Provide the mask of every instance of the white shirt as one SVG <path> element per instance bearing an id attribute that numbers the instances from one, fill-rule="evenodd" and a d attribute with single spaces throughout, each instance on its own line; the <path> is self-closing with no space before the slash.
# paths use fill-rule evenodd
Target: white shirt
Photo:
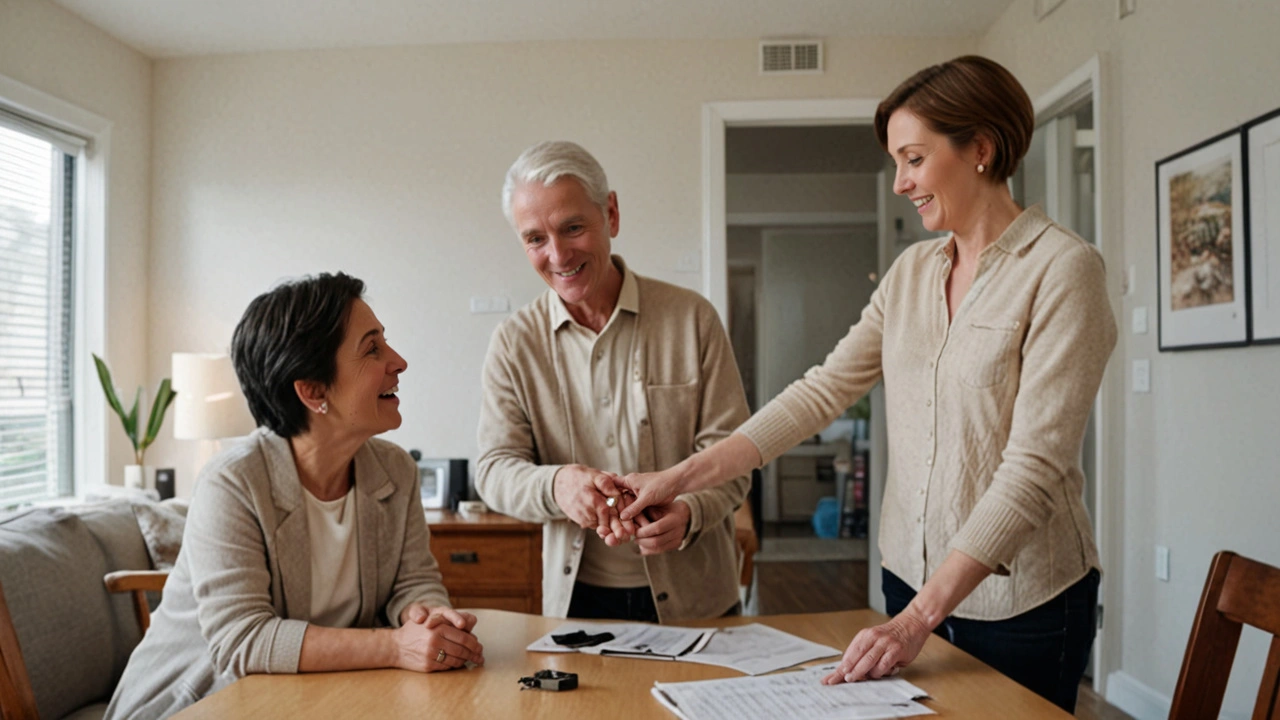
<path id="1" fill-rule="evenodd" d="M 321 501 L 305 490 L 306 506 L 311 552 L 311 623 L 319 626 L 344 628 L 351 627 L 358 615 L 360 603 L 357 524 L 357 493 L 352 486 L 344 497 L 329 501 Z"/>
<path id="2" fill-rule="evenodd" d="M 577 462 L 598 469 L 623 474 L 639 471 L 639 415 L 645 406 L 634 350 L 636 319 L 638 312 L 638 289 L 633 274 L 627 272 L 613 313 L 599 335 L 574 321 L 558 297 L 554 300 L 560 307 L 558 328 L 555 335 L 566 368 L 567 388 Z M 590 585 L 615 588 L 646 587 L 650 585 L 638 544 L 628 543 L 610 548 L 592 529 L 585 533 L 586 543 L 576 579 Z"/>

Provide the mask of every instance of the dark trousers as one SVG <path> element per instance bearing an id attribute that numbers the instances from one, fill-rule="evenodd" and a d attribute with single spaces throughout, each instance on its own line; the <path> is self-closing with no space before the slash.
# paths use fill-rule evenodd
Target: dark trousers
<path id="1" fill-rule="evenodd" d="M 608 588 L 577 582 L 574 586 L 567 617 L 582 619 L 609 619 L 658 623 L 658 615 L 650 587 L 622 588 Z"/>
<path id="2" fill-rule="evenodd" d="M 1009 619 L 997 621 L 980 621 L 949 617 L 933 631 L 948 641 L 1070 713 L 1074 712 L 1079 684 L 1087 667 L 1096 630 L 1097 595 L 1100 576 L 1096 569 L 1091 569 L 1085 577 L 1042 605 Z M 886 569 L 882 569 L 883 587 L 888 614 L 895 615 L 902 611 L 917 593 L 901 579 Z"/>
<path id="3" fill-rule="evenodd" d="M 610 619 L 659 623 L 658 615 L 650 587 L 644 587 L 620 589 L 595 586 L 580 582 L 575 582 L 567 617 L 582 619 Z M 742 611 L 741 603 L 736 603 L 721 617 L 740 616 Z"/>

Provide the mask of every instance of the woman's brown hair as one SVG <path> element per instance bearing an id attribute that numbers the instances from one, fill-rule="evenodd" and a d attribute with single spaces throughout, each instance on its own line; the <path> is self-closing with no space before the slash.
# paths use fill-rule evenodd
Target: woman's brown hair
<path id="1" fill-rule="evenodd" d="M 955 148 L 967 147 L 979 134 L 988 137 L 993 144 L 993 156 L 987 164 L 986 176 L 993 182 L 1003 182 L 1014 173 L 1028 148 L 1034 128 L 1034 108 L 1024 88 L 1006 68 L 985 57 L 969 55 L 923 69 L 899 85 L 877 108 L 874 125 L 879 144 L 888 152 L 887 124 L 892 113 L 902 107 L 917 116 L 932 130 L 949 138 Z"/>

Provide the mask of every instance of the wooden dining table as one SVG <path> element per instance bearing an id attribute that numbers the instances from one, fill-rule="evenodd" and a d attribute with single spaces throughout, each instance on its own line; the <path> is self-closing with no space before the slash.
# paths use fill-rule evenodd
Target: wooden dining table
<path id="1" fill-rule="evenodd" d="M 649 694 L 655 681 L 674 682 L 743 676 L 731 669 L 694 663 L 612 657 L 574 653 L 528 653 L 525 646 L 565 622 L 561 619 L 497 610 L 474 610 L 479 620 L 474 632 L 485 647 L 485 666 L 439 673 L 423 674 L 395 669 L 291 675 L 250 675 L 207 697 L 175 716 L 183 720 L 239 718 L 270 718 L 312 720 L 327 718 L 412 718 L 435 717 L 457 720 L 501 718 L 612 719 L 654 718 L 667 720 L 676 717 Z M 937 636 L 930 636 L 920 655 L 900 676 L 930 694 L 922 703 L 943 718 L 1015 718 L 1063 720 L 1072 716 Z M 688 624 L 697 627 L 724 627 L 758 622 L 843 651 L 858 630 L 887 621 L 887 616 L 868 610 L 823 613 L 725 618 Z M 518 679 L 543 668 L 578 673 L 580 687 L 570 691 L 522 690 Z M 835 662 L 835 656 L 808 665 Z"/>

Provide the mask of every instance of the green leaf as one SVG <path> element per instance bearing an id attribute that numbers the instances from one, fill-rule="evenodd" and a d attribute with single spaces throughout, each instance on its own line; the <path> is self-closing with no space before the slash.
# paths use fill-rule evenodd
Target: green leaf
<path id="1" fill-rule="evenodd" d="M 124 422 L 125 431 L 130 440 L 133 445 L 135 452 L 139 449 L 137 428 L 138 410 L 141 401 L 142 389 L 140 386 L 135 395 L 135 400 L 133 406 Z"/>
<path id="2" fill-rule="evenodd" d="M 95 362 L 99 379 L 109 404 L 118 415 L 123 423 L 125 421 L 126 415 L 119 400 L 108 368 L 103 360 L 94 353 L 92 356 Z"/>
<path id="3" fill-rule="evenodd" d="M 170 379 L 164 378 L 158 387 L 150 414 L 145 436 L 140 445 L 140 449 L 145 450 L 158 436 L 161 429 L 166 411 L 175 398 L 177 393 L 171 389 Z"/>

